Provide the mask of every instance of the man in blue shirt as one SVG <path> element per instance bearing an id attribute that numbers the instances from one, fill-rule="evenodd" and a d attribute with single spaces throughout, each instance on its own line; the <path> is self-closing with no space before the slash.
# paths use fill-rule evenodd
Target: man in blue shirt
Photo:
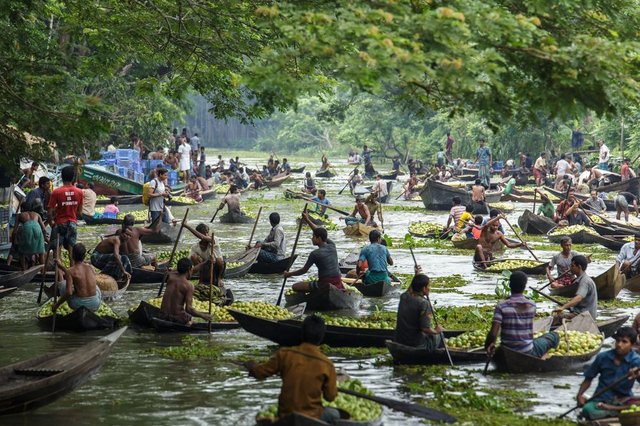
<path id="1" fill-rule="evenodd" d="M 613 337 L 616 341 L 615 348 L 598 354 L 594 361 L 587 369 L 584 374 L 585 378 L 581 384 L 576 397 L 579 406 L 584 406 L 579 416 L 589 420 L 594 420 L 607 417 L 618 416 L 619 411 L 626 409 L 631 405 L 629 400 L 633 397 L 632 390 L 635 380 L 640 379 L 640 355 L 633 351 L 633 347 L 637 340 L 637 332 L 631 327 L 626 326 L 619 329 Z M 628 376 L 628 380 L 623 380 L 616 386 L 600 395 L 596 396 L 592 401 L 587 402 L 584 394 L 589 388 L 594 378 L 599 375 L 598 385 L 594 395 L 623 377 Z"/>
<path id="2" fill-rule="evenodd" d="M 368 265 L 368 269 L 365 273 L 363 280 L 364 284 L 374 284 L 382 281 L 391 282 L 387 268 L 387 264 L 393 265 L 393 261 L 387 248 L 380 243 L 382 235 L 379 230 L 372 230 L 369 234 L 370 244 L 366 246 L 361 250 L 357 266 L 357 272 L 359 277 L 363 269 L 363 263 L 366 259 Z"/>
<path id="3" fill-rule="evenodd" d="M 480 145 L 476 152 L 476 161 L 478 164 L 479 171 L 478 172 L 478 177 L 486 188 L 488 188 L 490 183 L 490 169 L 492 162 L 492 154 L 490 148 L 485 146 L 485 139 L 481 138 L 479 142 Z"/>
<path id="4" fill-rule="evenodd" d="M 323 189 L 319 189 L 317 192 L 317 196 L 312 198 L 313 199 L 311 200 L 324 205 L 331 205 L 330 201 L 326 198 L 326 191 Z M 321 216 L 325 216 L 326 211 L 326 207 L 316 204 L 315 207 L 315 213 L 316 213 Z"/>

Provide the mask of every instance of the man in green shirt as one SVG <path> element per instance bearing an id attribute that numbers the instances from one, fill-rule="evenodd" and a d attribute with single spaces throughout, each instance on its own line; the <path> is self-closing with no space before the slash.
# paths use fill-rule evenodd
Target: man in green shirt
<path id="1" fill-rule="evenodd" d="M 538 210 L 538 215 L 542 215 L 553 220 L 555 212 L 555 207 L 546 194 L 540 191 L 536 187 L 535 191 L 539 193 L 541 198 L 541 204 Z"/>

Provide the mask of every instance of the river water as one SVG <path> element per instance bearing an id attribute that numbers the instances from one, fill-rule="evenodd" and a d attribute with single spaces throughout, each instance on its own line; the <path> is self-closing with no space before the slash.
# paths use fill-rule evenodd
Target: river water
<path id="1" fill-rule="evenodd" d="M 117 343 L 103 368 L 85 384 L 55 403 L 30 413 L 0 419 L 0 424 L 39 425 L 63 424 L 154 425 L 251 425 L 260 408 L 277 401 L 280 383 L 277 377 L 259 383 L 249 377 L 230 361 L 238 357 L 266 357 L 276 348 L 273 344 L 239 329 L 200 337 L 224 348 L 220 358 L 212 360 L 176 361 L 154 354 L 151 349 L 181 344 L 182 335 L 159 334 L 130 328 Z M 30 283 L 11 296 L 0 300 L 0 366 L 50 351 L 79 346 L 106 332 L 84 333 L 51 332 L 40 329 L 35 321 L 37 286 Z M 581 378 L 579 370 L 553 374 L 515 375 L 481 374 L 482 364 L 464 366 L 462 371 L 478 379 L 482 385 L 532 391 L 537 395 L 531 414 L 552 415 L 560 413 L 571 407 Z M 416 249 L 416 257 L 426 273 L 432 276 L 444 276 L 457 273 L 472 281 L 462 289 L 464 293 L 434 293 L 431 299 L 439 305 L 464 305 L 491 304 L 495 302 L 471 300 L 470 293 L 494 293 L 496 276 L 474 272 L 470 255 L 449 254 L 429 248 Z M 378 356 L 361 358 L 333 356 L 334 363 L 381 396 L 408 400 L 425 395 L 411 395 L 404 386 L 412 379 L 390 365 L 380 365 L 375 362 Z M 250 200 L 251 209 L 258 205 L 265 205 L 255 238 L 264 238 L 269 230 L 268 213 L 279 210 L 288 239 L 288 252 L 292 248 L 296 228 L 295 219 L 301 209 L 301 203 L 284 200 L 284 188 L 299 189 L 303 175 L 296 175 L 296 179 L 270 191 L 251 192 L 242 196 Z M 249 276 L 225 281 L 234 292 L 237 300 L 263 300 L 275 304 L 282 280 L 280 276 Z M 422 209 L 385 211 L 385 230 L 394 238 L 403 238 L 411 221 L 421 220 L 446 223 L 447 212 L 426 212 Z M 225 254 L 239 252 L 247 242 L 252 225 L 225 225 L 216 223 L 214 229 Z M 337 165 L 339 176 L 332 179 L 316 179 L 317 187 L 327 189 L 328 197 L 336 207 L 349 211 L 354 203 L 351 197 L 336 194 L 344 184 L 351 168 L 343 162 Z M 130 290 L 112 306 L 121 315 L 141 300 L 155 297 L 157 285 L 146 289 Z M 341 257 L 363 244 L 366 240 L 347 237 L 339 230 L 330 232 Z M 391 254 L 395 261 L 392 272 L 412 273 L 413 263 L 408 250 L 392 249 Z M 189 222 L 209 220 L 220 200 L 213 200 L 190 209 Z M 365 299 L 361 314 L 376 309 L 396 310 L 399 293 L 382 300 Z M 101 234 L 109 232 L 113 227 L 80 227 L 79 240 L 93 247 Z M 420 424 L 417 419 L 386 409 L 383 415 L 384 424 Z M 301 266 L 312 248 L 309 230 L 303 229 L 297 251 L 300 255 L 295 267 Z M 593 262 L 588 272 L 593 276 L 606 269 L 612 262 L 613 254 Z M 420 202 L 394 201 L 402 185 L 398 182 L 392 192 L 391 206 L 420 207 Z M 304 165 L 313 173 L 318 164 L 307 159 L 293 159 L 293 166 Z M 197 240 L 185 233 L 178 248 L 187 248 Z M 507 216 L 514 225 L 525 206 L 519 207 Z M 186 207 L 173 207 L 174 216 L 181 219 Z M 526 251 L 512 250 L 510 257 L 529 257 Z M 637 297 L 623 289 L 619 298 L 629 300 Z M 246 158 L 248 164 L 262 164 L 265 159 Z M 552 305 L 541 301 L 538 310 L 550 310 Z M 541 259 L 550 257 L 553 252 L 538 250 Z M 122 210 L 131 210 L 142 206 L 122 206 Z M 610 316 L 625 310 L 602 312 Z M 338 224 L 338 214 L 329 214 Z M 557 389 L 553 386 L 569 386 L 569 389 Z"/>

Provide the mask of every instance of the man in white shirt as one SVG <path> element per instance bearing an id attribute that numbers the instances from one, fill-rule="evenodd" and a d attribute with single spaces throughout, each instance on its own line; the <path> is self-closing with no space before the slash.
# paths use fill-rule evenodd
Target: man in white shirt
<path id="1" fill-rule="evenodd" d="M 598 168 L 601 170 L 607 170 L 608 172 L 608 163 L 610 155 L 609 149 L 605 144 L 603 140 L 602 139 L 597 141 L 599 148 L 600 146 L 599 155 L 599 161 Z"/>
<path id="2" fill-rule="evenodd" d="M 186 185 L 188 183 L 190 178 L 191 160 L 191 146 L 187 142 L 186 137 L 182 136 L 180 140 L 182 145 L 178 148 L 180 171 L 184 172 L 183 173 L 183 179 Z"/>
<path id="3" fill-rule="evenodd" d="M 377 199 L 380 203 L 386 203 L 388 200 L 388 191 L 386 182 L 382 178 L 379 173 L 376 177 L 376 182 L 372 189 L 374 194 L 376 195 Z"/>
<path id="4" fill-rule="evenodd" d="M 567 157 L 563 153 L 560 158 L 556 164 L 556 172 L 555 189 L 558 189 L 559 184 L 564 178 L 567 172 L 571 170 L 571 165 L 567 162 L 565 158 Z"/>

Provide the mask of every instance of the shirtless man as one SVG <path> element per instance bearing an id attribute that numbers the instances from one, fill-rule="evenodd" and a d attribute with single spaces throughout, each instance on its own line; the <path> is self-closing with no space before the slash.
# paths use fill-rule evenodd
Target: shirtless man
<path id="1" fill-rule="evenodd" d="M 159 145 L 156 149 L 156 151 L 149 154 L 148 156 L 150 160 L 164 160 L 164 151 L 162 147 L 160 146 Z"/>
<path id="2" fill-rule="evenodd" d="M 23 175 L 18 184 L 19 188 L 36 188 L 35 179 L 35 174 L 38 170 L 39 166 L 39 162 L 33 162 L 29 168 L 22 169 Z"/>
<path id="3" fill-rule="evenodd" d="M 362 196 L 356 196 L 356 204 L 353 210 L 349 216 L 344 218 L 346 225 L 351 225 L 355 224 L 359 222 L 364 224 L 370 226 L 372 222 L 372 217 L 370 213 L 369 209 L 366 205 Z M 355 215 L 359 214 L 361 218 L 359 220 Z"/>
<path id="4" fill-rule="evenodd" d="M 95 267 L 101 270 L 101 272 L 111 276 L 118 280 L 123 278 L 130 279 L 131 265 L 129 258 L 125 254 L 120 254 L 121 248 L 123 249 L 127 241 L 132 237 L 132 231 L 126 228 L 123 232 L 103 239 L 95 248 L 91 256 L 91 264 Z"/>
<path id="5" fill-rule="evenodd" d="M 219 205 L 218 209 L 222 209 L 226 205 L 228 209 L 228 214 L 235 218 L 235 217 L 244 216 L 241 210 L 240 203 L 240 193 L 238 188 L 235 184 L 230 186 L 229 194 L 227 194 Z"/>
<path id="6" fill-rule="evenodd" d="M 66 268 L 57 258 L 57 267 L 63 271 L 66 280 L 59 284 L 59 290 L 62 295 L 52 307 L 52 312 L 55 312 L 66 300 L 71 308 L 75 310 L 83 306 L 88 309 L 95 312 L 99 307 L 101 303 L 101 293 L 96 284 L 96 275 L 94 269 L 91 265 L 84 263 L 86 252 L 85 246 L 81 243 L 77 243 L 72 248 L 71 255 L 73 259 L 73 266 Z"/>
<path id="7" fill-rule="evenodd" d="M 140 239 L 142 236 L 154 234 L 160 231 L 162 221 L 158 219 L 153 222 L 150 227 L 134 227 L 135 219 L 131 214 L 126 214 L 122 223 L 122 228 L 116 232 L 116 235 L 126 230 L 130 230 L 130 238 L 123 243 L 122 248 L 123 253 L 129 258 L 132 268 L 140 268 L 148 265 L 157 266 L 157 261 L 154 255 L 149 253 L 145 253 L 141 251 Z"/>
<path id="8" fill-rule="evenodd" d="M 167 287 L 162 299 L 161 309 L 162 314 L 169 320 L 181 323 L 187 325 L 191 325 L 193 316 L 199 317 L 207 321 L 211 321 L 211 316 L 206 313 L 195 310 L 192 305 L 193 300 L 194 286 L 189 282 L 189 278 L 193 269 L 193 265 L 190 259 L 186 258 L 181 258 L 177 264 L 177 272 L 170 273 L 167 282 Z"/>
<path id="9" fill-rule="evenodd" d="M 485 262 L 489 261 L 493 259 L 492 253 L 494 244 L 498 241 L 502 242 L 507 248 L 513 248 L 522 247 L 526 245 L 524 242 L 518 243 L 510 243 L 498 229 L 500 219 L 504 218 L 504 215 L 499 215 L 488 221 L 482 228 L 474 256 L 474 262 L 477 262 L 479 267 L 484 268 L 486 267 Z"/>
<path id="10" fill-rule="evenodd" d="M 325 170 L 329 168 L 330 166 L 328 159 L 325 154 L 323 154 L 321 160 L 322 164 L 321 165 L 321 170 Z"/>
<path id="11" fill-rule="evenodd" d="M 481 180 L 480 179 L 476 179 L 475 184 L 473 185 L 471 190 L 472 194 L 472 202 L 480 204 L 484 204 L 486 196 L 485 195 L 485 187 L 481 184 Z"/>

